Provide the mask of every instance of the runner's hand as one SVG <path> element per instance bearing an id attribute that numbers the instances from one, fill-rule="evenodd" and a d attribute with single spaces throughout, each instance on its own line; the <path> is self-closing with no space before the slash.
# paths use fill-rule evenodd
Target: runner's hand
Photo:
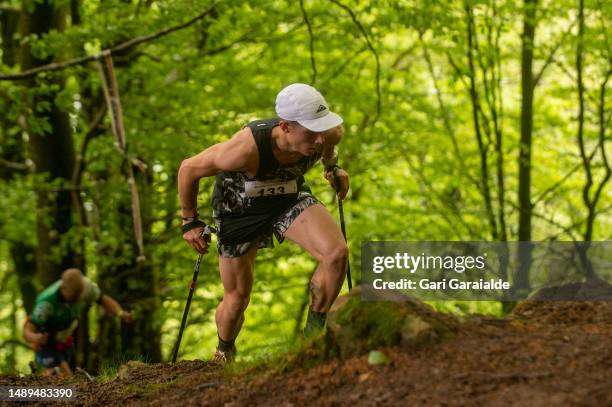
<path id="1" fill-rule="evenodd" d="M 348 192 L 349 188 L 349 176 L 347 171 L 339 167 L 335 172 L 329 171 L 325 172 L 325 177 L 337 193 L 339 200 L 344 200 Z M 338 180 L 340 184 L 339 188 L 336 184 Z"/>
<path id="2" fill-rule="evenodd" d="M 127 323 L 129 323 L 133 322 L 134 319 L 132 313 L 124 310 L 121 310 L 118 314 L 121 320 Z"/>
<path id="3" fill-rule="evenodd" d="M 32 341 L 32 348 L 37 352 L 41 350 L 43 346 L 47 343 L 49 338 L 49 334 L 47 333 L 38 333 L 35 339 L 33 343 Z"/>
<path id="4" fill-rule="evenodd" d="M 204 226 L 200 227 L 197 227 L 191 230 L 190 230 L 183 234 L 183 239 L 187 241 L 193 248 L 196 252 L 204 254 L 208 252 L 209 243 L 204 240 L 203 234 L 205 230 Z"/>

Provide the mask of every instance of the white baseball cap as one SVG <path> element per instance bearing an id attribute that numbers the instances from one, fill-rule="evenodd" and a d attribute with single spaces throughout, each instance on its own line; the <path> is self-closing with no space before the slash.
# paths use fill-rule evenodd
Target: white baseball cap
<path id="1" fill-rule="evenodd" d="M 277 96 L 276 101 L 276 112 L 281 119 L 297 122 L 304 127 L 315 132 L 320 132 L 328 130 L 341 124 L 344 120 L 338 115 L 330 111 L 327 103 L 322 95 L 313 87 L 309 85 L 300 83 L 296 83 L 288 86 L 281 90 Z"/>

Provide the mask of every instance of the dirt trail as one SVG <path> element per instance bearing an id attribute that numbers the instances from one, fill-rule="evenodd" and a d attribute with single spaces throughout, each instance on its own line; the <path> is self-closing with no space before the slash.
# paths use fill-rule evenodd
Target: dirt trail
<path id="1" fill-rule="evenodd" d="M 105 405 L 189 406 L 194 405 L 234 406 L 255 405 L 278 406 L 334 405 L 415 405 L 574 406 L 612 406 L 612 302 L 588 303 L 549 303 L 523 303 L 506 319 L 475 318 L 464 324 L 456 336 L 439 344 L 417 350 L 391 348 L 383 349 L 390 361 L 387 365 L 370 366 L 366 355 L 343 360 L 334 360 L 311 369 L 298 368 L 282 374 L 256 372 L 234 376 L 203 361 L 184 361 L 174 365 L 163 364 L 151 365 L 136 364 L 124 370 L 119 378 L 103 383 L 78 377 L 74 383 L 80 404 L 96 406 Z M 0 377 L 0 385 L 58 384 L 50 379 L 24 377 Z"/>

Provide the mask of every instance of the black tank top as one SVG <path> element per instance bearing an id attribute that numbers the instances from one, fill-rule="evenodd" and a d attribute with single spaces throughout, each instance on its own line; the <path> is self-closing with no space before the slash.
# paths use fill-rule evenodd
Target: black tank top
<path id="1" fill-rule="evenodd" d="M 300 191 L 311 191 L 304 181 L 304 175 L 321 157 L 321 151 L 310 156 L 306 156 L 295 163 L 282 165 L 277 161 L 273 153 L 272 137 L 272 131 L 279 123 L 279 119 L 268 119 L 251 122 L 247 126 L 251 129 L 259 154 L 259 165 L 255 177 L 249 178 L 245 172 L 233 171 L 219 173 L 216 177 L 212 201 L 214 213 L 214 217 L 221 220 L 221 228 L 228 232 L 232 229 L 235 233 L 230 236 L 223 230 L 219 231 L 219 237 L 224 244 L 228 242 L 249 241 L 257 233 L 261 234 L 271 227 L 271 222 L 296 203 Z M 295 189 L 291 188 L 295 182 Z M 236 229 L 242 229 L 239 233 Z"/>

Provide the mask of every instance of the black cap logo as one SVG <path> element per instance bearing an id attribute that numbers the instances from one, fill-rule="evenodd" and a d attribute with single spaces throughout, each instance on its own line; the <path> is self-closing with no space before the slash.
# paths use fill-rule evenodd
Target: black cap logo
<path id="1" fill-rule="evenodd" d="M 325 106 L 321 104 L 318 108 L 316 112 L 317 113 L 318 113 L 326 109 L 326 107 Z"/>

